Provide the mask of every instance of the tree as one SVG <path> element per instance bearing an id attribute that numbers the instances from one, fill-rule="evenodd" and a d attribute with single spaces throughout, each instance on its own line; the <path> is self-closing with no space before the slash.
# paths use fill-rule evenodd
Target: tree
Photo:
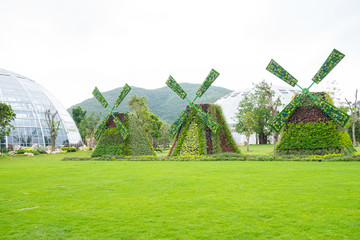
<path id="1" fill-rule="evenodd" d="M 136 94 L 132 96 L 128 102 L 128 106 L 129 105 L 131 110 L 135 112 L 139 117 L 142 124 L 144 125 L 146 120 L 147 118 L 148 120 L 148 114 L 146 113 L 150 112 L 150 110 L 146 104 L 147 100 L 145 97 L 138 97 Z"/>
<path id="2" fill-rule="evenodd" d="M 265 92 L 268 97 L 268 104 L 264 103 L 266 107 L 270 110 L 271 110 L 272 118 L 274 119 L 276 116 L 278 111 L 277 110 L 277 109 L 280 103 L 281 104 L 280 98 L 279 96 L 276 100 L 274 104 L 273 100 L 274 92 L 275 91 L 271 90 L 271 85 L 267 84 L 264 80 L 262 83 L 261 81 L 261 86 L 260 88 Z M 278 141 L 279 134 L 278 133 L 274 131 L 273 136 L 274 150 L 273 150 L 275 153 L 276 149 L 276 144 Z"/>
<path id="3" fill-rule="evenodd" d="M 157 147 L 157 140 L 159 137 L 161 132 L 160 130 L 162 123 L 162 121 L 160 121 L 158 116 L 150 112 L 150 110 L 146 104 L 147 100 L 145 97 L 139 97 L 135 94 L 136 95 L 132 96 L 128 102 L 129 105 L 131 110 L 135 112 L 139 117 L 139 119 L 146 133 L 150 139 L 153 147 Z"/>
<path id="4" fill-rule="evenodd" d="M 349 102 L 345 97 L 345 99 L 348 105 L 351 112 L 352 131 L 352 134 L 353 146 L 356 147 L 356 136 L 355 132 L 356 124 L 359 119 L 358 110 L 359 112 L 359 103 L 357 100 L 357 94 L 358 90 L 356 88 L 355 95 L 355 99 L 354 103 Z"/>
<path id="5" fill-rule="evenodd" d="M 159 116 L 156 115 L 150 112 L 148 112 L 148 116 L 146 121 L 145 128 L 150 136 L 151 137 L 151 141 L 153 148 L 156 148 L 157 146 L 159 136 L 160 138 L 161 132 L 161 127 L 163 123 L 163 122 L 159 120 Z"/>
<path id="6" fill-rule="evenodd" d="M 90 138 L 89 147 L 92 148 L 93 148 L 93 137 L 98 125 L 99 120 L 100 122 L 100 117 L 98 116 L 95 117 L 95 114 L 92 112 L 81 121 L 79 129 L 81 135 L 82 133 L 85 137 L 85 141 L 88 136 Z"/>
<path id="7" fill-rule="evenodd" d="M 249 142 L 251 134 L 253 134 L 256 123 L 255 124 L 254 114 L 251 112 L 246 112 L 244 115 L 238 116 L 239 122 L 235 125 L 235 129 L 237 133 L 243 134 L 246 136 L 247 142 L 246 141 L 247 147 L 247 151 L 249 151 Z"/>
<path id="8" fill-rule="evenodd" d="M 251 112 L 254 114 L 254 118 L 255 122 L 254 131 L 258 136 L 258 144 L 267 144 L 267 137 L 271 134 L 271 130 L 268 126 L 269 121 L 272 119 L 272 115 L 270 109 L 267 108 L 269 101 L 267 94 L 264 92 L 263 88 L 266 84 L 264 80 L 254 87 L 253 91 L 242 99 L 239 104 L 238 109 L 238 113 L 236 116 L 236 120 L 241 123 L 242 119 L 238 116 L 244 116 L 247 112 Z"/>
<path id="9" fill-rule="evenodd" d="M 59 111 L 55 111 L 55 113 L 51 113 L 51 110 L 49 109 L 44 112 L 45 118 L 46 123 L 48 127 L 50 135 L 51 147 L 53 152 L 55 150 L 56 140 L 60 126 L 61 121 L 57 118 L 58 112 Z"/>
<path id="10" fill-rule="evenodd" d="M 0 139 L 5 136 L 9 136 L 9 135 L 11 131 L 12 130 L 16 128 L 10 123 L 14 120 L 15 120 L 16 115 L 14 111 L 12 110 L 11 106 L 6 104 L 7 103 L 0 103 Z"/>
<path id="11" fill-rule="evenodd" d="M 159 139 L 160 144 L 164 147 L 162 148 L 164 149 L 169 145 L 172 140 L 172 138 L 169 133 L 170 126 L 171 125 L 164 121 L 160 129 L 161 133 Z"/>
<path id="12" fill-rule="evenodd" d="M 85 118 L 87 111 L 82 109 L 79 105 L 77 108 L 73 108 L 72 111 L 72 117 L 77 127 L 79 128 L 80 126 L 81 121 Z"/>

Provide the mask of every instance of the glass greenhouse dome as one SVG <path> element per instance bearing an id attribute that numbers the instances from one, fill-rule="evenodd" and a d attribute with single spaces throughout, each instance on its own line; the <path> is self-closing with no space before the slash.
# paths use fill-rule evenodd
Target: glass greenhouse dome
<path id="1" fill-rule="evenodd" d="M 12 72 L 0 69 L 0 101 L 10 105 L 16 114 L 16 118 L 13 124 L 16 129 L 11 131 L 10 135 L 2 138 L 1 143 L 2 148 L 16 145 L 25 146 L 30 146 L 37 144 L 44 146 L 51 145 L 49 130 L 46 123 L 44 111 L 51 109 L 51 113 L 58 111 L 59 120 L 61 121 L 56 142 L 56 146 L 65 144 L 82 145 L 80 134 L 71 116 L 57 99 L 53 95 L 40 85 L 34 81 L 28 78 Z"/>

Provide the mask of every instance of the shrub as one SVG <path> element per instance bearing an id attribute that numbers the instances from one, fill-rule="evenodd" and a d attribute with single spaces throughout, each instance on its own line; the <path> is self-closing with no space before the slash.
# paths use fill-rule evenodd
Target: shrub
<path id="1" fill-rule="evenodd" d="M 41 154 L 45 154 L 47 150 L 47 148 L 43 146 L 37 145 L 35 147 L 34 145 L 34 150 L 39 152 Z"/>
<path id="2" fill-rule="evenodd" d="M 76 152 L 77 150 L 77 148 L 75 147 L 62 147 L 61 150 L 68 152 Z"/>
<path id="3" fill-rule="evenodd" d="M 355 150 L 351 147 L 351 141 L 348 134 L 339 130 L 339 129 L 334 121 L 327 121 L 325 122 L 320 119 L 316 122 L 309 122 L 305 123 L 301 122 L 296 124 L 290 123 L 287 124 L 286 128 L 282 134 L 280 142 L 277 144 L 276 148 L 279 153 L 286 154 L 312 154 L 310 155 L 318 154 L 322 155 L 325 154 L 345 152 L 350 153 Z"/>
<path id="4" fill-rule="evenodd" d="M 28 147 L 25 149 L 20 149 L 16 150 L 17 155 L 18 154 L 31 153 L 33 153 L 35 155 L 40 155 L 38 154 L 40 153 L 32 148 Z"/>

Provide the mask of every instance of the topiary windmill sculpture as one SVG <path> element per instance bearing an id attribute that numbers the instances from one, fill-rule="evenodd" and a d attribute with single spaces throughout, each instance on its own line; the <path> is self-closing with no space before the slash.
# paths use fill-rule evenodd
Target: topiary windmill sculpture
<path id="1" fill-rule="evenodd" d="M 205 80 L 196 93 L 195 97 L 191 102 L 187 97 L 186 99 L 187 94 L 181 87 L 174 79 L 171 75 L 167 81 L 166 80 L 166 85 L 172 89 L 180 98 L 185 99 L 189 102 L 189 106 L 196 109 L 198 115 L 203 121 L 210 129 L 212 131 L 216 133 L 221 126 L 206 113 L 200 108 L 197 108 L 194 103 L 197 98 L 202 96 L 216 79 L 219 75 L 219 73 L 213 69 L 212 69 L 208 75 Z M 170 135 L 173 136 L 177 133 L 181 125 L 185 119 L 188 115 L 188 111 L 184 110 L 177 119 L 172 125 L 169 131 Z"/>
<path id="2" fill-rule="evenodd" d="M 266 69 L 290 85 L 294 87 L 295 85 L 299 87 L 302 91 L 301 95 L 297 98 L 294 98 L 273 120 L 269 125 L 273 129 L 278 133 L 286 123 L 298 106 L 301 98 L 308 96 L 312 98 L 314 105 L 321 109 L 324 112 L 340 126 L 344 126 L 347 122 L 349 120 L 350 116 L 325 100 L 319 97 L 313 96 L 309 91 L 313 84 L 321 82 L 338 63 L 342 60 L 345 55 L 337 50 L 334 49 L 319 70 L 312 79 L 313 83 L 307 88 L 303 88 L 297 84 L 298 80 L 297 80 L 289 73 L 276 62 L 272 59 L 268 65 Z"/>
<path id="3" fill-rule="evenodd" d="M 175 80 L 171 75 L 166 83 L 181 99 L 186 99 L 189 103 L 189 104 L 172 125 L 169 131 L 170 135 L 175 136 L 174 142 L 170 150 L 169 155 L 173 156 L 182 155 L 195 155 L 212 154 L 224 152 L 232 152 L 239 153 L 238 149 L 227 125 L 220 106 L 213 104 L 195 104 L 195 101 L 203 95 L 220 74 L 213 69 L 212 69 L 196 93 L 195 98 L 191 101 L 187 98 L 187 94 Z"/>
<path id="4" fill-rule="evenodd" d="M 113 116 L 114 122 L 116 126 L 123 138 L 124 139 L 128 138 L 129 133 L 125 126 L 121 122 L 118 117 L 113 114 L 113 110 L 118 107 L 123 100 L 129 92 L 130 92 L 131 88 L 129 85 L 125 84 L 125 85 L 122 90 L 122 91 L 116 100 L 113 107 L 111 109 L 108 107 L 108 103 L 101 93 L 96 86 L 92 93 L 96 99 L 100 102 L 102 106 L 108 109 L 109 111 L 108 115 L 102 120 L 102 122 L 97 129 L 94 135 L 95 139 L 98 141 L 100 137 L 106 126 L 106 124 L 110 116 Z"/>

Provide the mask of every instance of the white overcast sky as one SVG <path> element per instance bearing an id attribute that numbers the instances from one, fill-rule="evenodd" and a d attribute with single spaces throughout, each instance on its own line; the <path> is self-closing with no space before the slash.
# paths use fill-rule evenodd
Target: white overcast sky
<path id="1" fill-rule="evenodd" d="M 348 99 L 352 99 L 356 88 L 360 88 L 360 0 L 333 0 L 265 1 L 189 0 L 174 1 L 168 0 L 95 1 L 87 0 L 0 0 L 0 68 L 12 71 L 25 76 L 39 83 L 55 95 L 67 108 L 90 97 L 95 85 L 103 92 L 128 84 L 134 86 L 151 89 L 163 87 L 170 73 L 178 82 L 202 83 L 212 67 L 220 73 L 214 85 L 236 90 L 248 87 L 264 79 L 277 85 L 287 85 L 264 69 L 272 58 L 299 80 L 299 85 L 306 87 L 310 85 L 312 78 L 334 48 L 344 53 L 345 57 L 327 77 L 313 90 L 324 88 L 325 83 L 336 80 Z"/>

